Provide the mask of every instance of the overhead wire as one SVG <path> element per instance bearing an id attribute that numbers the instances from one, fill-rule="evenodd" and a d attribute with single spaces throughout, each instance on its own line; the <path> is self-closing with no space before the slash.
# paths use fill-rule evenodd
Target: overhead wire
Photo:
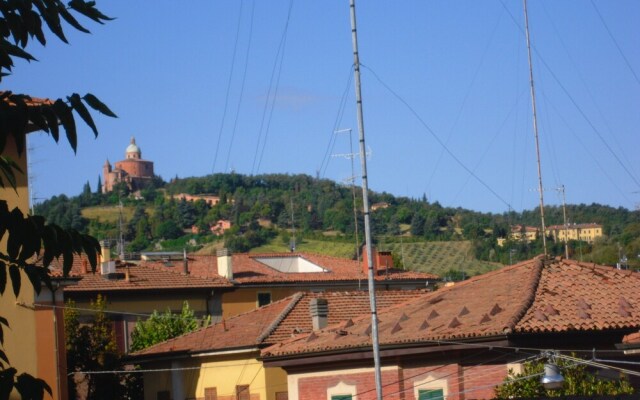
<path id="1" fill-rule="evenodd" d="M 447 153 L 450 157 L 470 175 L 506 206 L 511 208 L 511 205 L 482 179 L 476 174 L 452 152 L 429 125 L 424 120 L 410 104 L 389 86 L 369 67 L 363 64 L 359 64 L 364 68 L 371 72 L 375 79 L 401 103 L 405 106 L 408 110 Z"/>
<path id="2" fill-rule="evenodd" d="M 620 46 L 617 41 L 615 37 L 609 28 L 607 24 L 599 10 L 595 4 L 593 0 L 590 0 L 591 3 L 598 16 L 604 27 L 624 61 L 626 65 L 631 72 L 635 79 L 638 84 L 640 84 L 640 79 Z"/>
<path id="3" fill-rule="evenodd" d="M 240 0 L 240 8 L 239 12 L 232 56 L 231 66 L 227 83 L 222 116 L 218 133 L 217 143 L 215 149 L 211 171 L 214 172 L 220 145 L 222 135 L 226 118 L 227 108 L 228 110 L 230 92 L 234 69 L 235 71 L 235 63 L 241 27 L 242 13 L 244 1 Z"/>
<path id="4" fill-rule="evenodd" d="M 551 104 L 553 109 L 556 113 L 560 119 L 566 126 L 569 131 L 573 136 L 576 141 L 580 144 L 585 152 L 590 156 L 590 160 L 594 162 L 605 176 L 618 192 L 627 202 L 631 203 L 625 192 L 621 189 L 598 160 L 600 159 L 589 150 L 582 140 L 581 136 L 576 133 L 571 125 L 566 120 L 562 112 L 555 107 L 553 103 L 548 103 Z"/>
<path id="5" fill-rule="evenodd" d="M 558 86 L 574 106 L 578 112 L 580 114 L 603 144 L 608 151 L 620 166 L 640 189 L 640 181 L 633 175 L 629 169 L 621 160 L 619 156 L 615 153 L 594 124 L 577 102 L 546 61 L 534 45 L 533 49 L 542 64 L 552 77 Z M 516 26 L 520 31 L 521 34 L 525 34 L 522 27 L 507 7 L 503 0 L 499 0 Z"/>
<path id="6" fill-rule="evenodd" d="M 270 125 L 277 98 L 286 45 L 293 4 L 293 0 L 290 0 L 286 18 L 285 25 L 277 51 L 270 79 L 269 86 L 261 120 L 253 163 L 251 171 L 252 175 L 258 173 L 266 144 Z M 271 92 L 273 85 L 274 77 L 276 77 L 275 82 L 275 87 L 273 96 L 273 100 L 270 101 L 271 97 Z M 262 139 L 262 149 L 260 150 L 261 139 Z M 261 138 L 264 131 L 264 139 Z"/>
<path id="7" fill-rule="evenodd" d="M 232 148 L 237 129 L 241 106 L 243 99 L 247 73 L 248 68 L 248 64 L 252 41 L 253 35 L 254 18 L 255 8 L 255 0 L 252 3 L 250 18 L 248 40 L 245 55 L 245 59 L 241 83 L 233 126 L 231 133 L 231 137 L 225 164 L 225 172 L 228 171 Z"/>
<path id="8" fill-rule="evenodd" d="M 447 137 L 444 143 L 448 145 L 455 129 L 457 126 L 462 114 L 480 71 L 481 68 L 484 63 L 485 57 L 489 49 L 502 18 L 502 12 L 498 17 L 498 18 L 490 34 L 489 40 L 484 48 L 478 64 L 476 67 L 469 85 L 458 110 L 457 114 L 451 127 L 449 130 Z M 438 158 L 429 178 L 427 182 L 427 188 L 431 189 L 431 184 L 440 164 L 445 152 L 445 151 L 442 147 L 438 157 Z"/>
<path id="9" fill-rule="evenodd" d="M 333 152 L 336 139 L 335 131 L 339 129 L 341 124 L 346 107 L 346 103 L 349 96 L 352 81 L 354 74 L 354 68 L 352 64 L 349 70 L 349 74 L 346 85 L 340 100 L 338 109 L 334 123 L 330 135 L 329 141 L 324 155 L 322 161 L 318 170 L 321 177 L 324 177 L 329 164 L 330 156 Z"/>
<path id="10" fill-rule="evenodd" d="M 607 129 L 610 136 L 614 141 L 618 148 L 618 151 L 629 165 L 633 164 L 628 157 L 623 146 L 621 146 L 609 123 L 591 90 L 579 67 L 578 63 L 576 63 L 570 52 L 568 47 L 565 42 L 556 25 L 544 2 L 541 2 L 542 8 L 550 22 L 553 29 L 556 34 L 556 38 L 561 45 L 565 52 L 583 86 L 590 99 Z"/>
<path id="11" fill-rule="evenodd" d="M 486 146 L 484 151 L 479 158 L 474 166 L 473 170 L 476 170 L 480 165 L 489 151 L 493 146 L 493 144 L 501 132 L 512 113 L 516 109 L 518 104 L 518 99 L 512 107 L 505 117 L 493 136 Z M 466 186 L 470 178 L 469 174 L 465 181 L 456 194 L 453 198 L 454 203 L 460 195 Z M 526 92 L 526 90 L 522 90 L 519 97 L 522 97 Z"/>

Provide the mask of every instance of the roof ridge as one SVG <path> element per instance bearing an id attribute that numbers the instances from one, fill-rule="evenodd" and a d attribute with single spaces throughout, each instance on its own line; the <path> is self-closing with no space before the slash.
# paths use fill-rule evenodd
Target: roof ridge
<path id="1" fill-rule="evenodd" d="M 293 295 L 290 302 L 262 333 L 258 336 L 257 341 L 258 344 L 264 342 L 275 330 L 284 319 L 291 311 L 300 300 L 303 296 L 303 292 L 298 292 Z"/>
<path id="2" fill-rule="evenodd" d="M 534 258 L 535 263 L 531 272 L 529 285 L 526 286 L 525 298 L 521 305 L 509 320 L 505 329 L 506 333 L 510 333 L 513 332 L 516 326 L 524 316 L 535 300 L 535 295 L 541 279 L 542 272 L 544 268 L 544 256 L 538 256 L 535 260 Z"/>

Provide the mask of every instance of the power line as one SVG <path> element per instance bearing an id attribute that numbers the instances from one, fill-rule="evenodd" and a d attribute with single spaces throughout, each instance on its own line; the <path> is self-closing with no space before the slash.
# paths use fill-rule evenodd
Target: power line
<path id="1" fill-rule="evenodd" d="M 369 70 L 380 84 L 385 88 L 399 101 L 408 109 L 426 130 L 450 156 L 459 165 L 470 175 L 475 179 L 506 206 L 511 207 L 509 203 L 468 167 L 456 156 L 436 134 L 431 128 L 420 116 L 411 105 L 392 89 L 369 67 L 363 64 L 360 65 L 368 70 Z"/>
<path id="2" fill-rule="evenodd" d="M 640 80 L 638 76 L 624 53 L 612 33 L 605 21 L 602 15 L 596 6 L 593 0 L 591 0 L 591 3 L 596 12 L 599 17 L 609 36 L 612 40 L 615 46 L 622 57 L 626 65 L 629 69 L 634 77 L 637 83 L 640 84 Z"/>
<path id="3" fill-rule="evenodd" d="M 349 74 L 346 85 L 341 98 L 331 134 L 330 137 L 329 142 L 318 171 L 320 176 L 324 178 L 329 163 L 330 155 L 333 151 L 335 144 L 335 139 L 336 137 L 335 132 L 340 125 L 346 108 L 346 103 L 348 99 L 349 90 L 351 87 L 353 76 L 353 65 L 351 65 L 349 70 Z"/>
<path id="4" fill-rule="evenodd" d="M 228 169 L 228 167 L 233 143 L 237 129 L 238 119 L 239 121 L 240 110 L 243 98 L 245 86 L 248 67 L 248 63 L 252 40 L 253 34 L 253 26 L 254 16 L 255 2 L 252 3 L 250 22 L 249 36 L 245 56 L 245 60 L 241 84 L 234 122 L 231 135 L 231 139 L 228 152 L 227 157 L 225 164 L 225 173 Z"/>
<path id="5" fill-rule="evenodd" d="M 556 83 L 574 106 L 579 113 L 591 128 L 617 162 L 635 183 L 640 189 L 640 183 L 618 156 L 612 149 L 590 119 L 578 104 L 574 97 L 570 94 L 568 90 L 562 83 L 555 73 L 534 46 L 533 49 L 547 71 L 549 72 Z M 511 18 L 513 22 L 520 31 L 521 34 L 524 34 L 523 29 L 507 7 L 503 0 L 499 0 Z"/>
<path id="6" fill-rule="evenodd" d="M 235 68 L 236 53 L 238 45 L 241 22 L 242 16 L 242 11 L 244 2 L 241 0 L 240 3 L 240 9 L 238 17 L 236 33 L 233 50 L 231 67 L 227 83 L 227 85 L 221 122 L 218 134 L 218 138 L 214 154 L 213 162 L 212 167 L 212 173 L 214 172 L 222 134 L 229 102 L 229 98 L 232 79 Z"/>
<path id="7" fill-rule="evenodd" d="M 293 5 L 293 0 L 290 0 L 285 25 L 277 51 L 271 76 L 262 116 L 260 128 L 258 134 L 258 139 L 256 142 L 256 147 L 253 164 L 251 169 L 252 175 L 258 173 L 266 144 L 271 120 L 277 99 L 280 78 L 282 69 L 289 26 Z M 273 100 L 269 104 L 271 96 L 270 96 L 273 85 L 274 75 L 276 78 L 275 87 L 273 96 Z M 262 148 L 260 151 L 260 145 L 263 129 L 264 126 L 264 139 Z M 266 119 L 266 128 L 265 125 L 265 117 Z M 267 116 L 267 109 L 269 115 Z"/>

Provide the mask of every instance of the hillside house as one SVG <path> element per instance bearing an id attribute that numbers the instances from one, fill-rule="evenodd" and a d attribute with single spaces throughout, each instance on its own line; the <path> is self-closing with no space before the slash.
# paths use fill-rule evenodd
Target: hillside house
<path id="1" fill-rule="evenodd" d="M 547 235 L 553 237 L 554 241 L 558 241 L 565 242 L 569 240 L 577 240 L 592 243 L 597 239 L 603 236 L 603 229 L 602 225 L 593 223 L 581 224 L 577 224 L 567 224 L 567 226 L 561 225 L 553 225 L 546 228 Z"/>
<path id="2" fill-rule="evenodd" d="M 510 368 L 518 371 L 523 362 L 539 356 L 543 350 L 557 349 L 563 353 L 575 352 L 588 358 L 624 359 L 624 353 L 616 348 L 626 334 L 637 332 L 640 325 L 640 290 L 640 274 L 576 261 L 538 258 L 488 273 L 434 292 L 423 294 L 408 302 L 379 311 L 379 330 L 383 394 L 385 399 L 424 399 L 428 398 L 469 399 L 493 398 L 494 387 L 502 382 Z M 262 357 L 265 368 L 280 367 L 286 371 L 288 378 L 288 400 L 320 399 L 374 399 L 375 392 L 370 332 L 370 316 L 365 315 L 319 331 L 300 335 L 263 350 Z"/>

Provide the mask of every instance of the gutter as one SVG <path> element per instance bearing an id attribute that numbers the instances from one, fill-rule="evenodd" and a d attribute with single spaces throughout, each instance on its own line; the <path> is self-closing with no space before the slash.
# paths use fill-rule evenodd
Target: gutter
<path id="1" fill-rule="evenodd" d="M 500 347 L 509 347 L 510 343 L 506 335 L 497 335 L 495 336 L 487 337 L 480 341 L 459 341 L 455 343 L 453 340 L 449 341 L 439 341 L 406 343 L 391 345 L 383 345 L 380 351 L 381 358 L 417 355 L 457 350 L 476 350 L 485 348 Z M 298 353 L 278 356 L 273 356 L 259 357 L 258 360 L 262 361 L 266 367 L 289 367 L 347 361 L 371 360 L 372 356 L 372 352 L 370 348 L 364 346 L 357 348 L 347 348 L 324 352 L 317 352 L 302 354 Z"/>

